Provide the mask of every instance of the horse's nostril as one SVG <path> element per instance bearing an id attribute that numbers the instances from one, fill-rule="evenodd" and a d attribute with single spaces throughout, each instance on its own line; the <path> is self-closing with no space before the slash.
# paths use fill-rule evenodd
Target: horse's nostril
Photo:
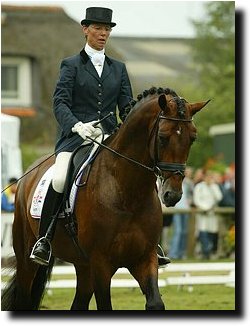
<path id="1" fill-rule="evenodd" d="M 168 192 L 165 192 L 164 196 L 164 200 L 167 200 L 169 197 L 170 191 L 166 191 Z"/>
<path id="2" fill-rule="evenodd" d="M 181 199 L 182 193 L 180 192 L 170 191 L 166 191 L 163 197 L 164 200 L 164 204 L 167 206 L 173 206 Z"/>

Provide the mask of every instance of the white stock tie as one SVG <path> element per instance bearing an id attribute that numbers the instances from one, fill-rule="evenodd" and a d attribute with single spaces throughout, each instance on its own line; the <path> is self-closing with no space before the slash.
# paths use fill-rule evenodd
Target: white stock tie
<path id="1" fill-rule="evenodd" d="M 100 77 L 102 73 L 104 61 L 105 59 L 105 55 L 102 53 L 96 53 L 92 56 L 91 60 L 99 76 Z"/>

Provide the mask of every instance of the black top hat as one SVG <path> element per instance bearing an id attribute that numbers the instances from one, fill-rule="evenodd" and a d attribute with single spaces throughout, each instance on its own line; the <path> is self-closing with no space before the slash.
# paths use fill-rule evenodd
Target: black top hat
<path id="1" fill-rule="evenodd" d="M 101 23 L 110 25 L 112 27 L 116 26 L 116 23 L 112 22 L 111 23 L 112 17 L 112 10 L 107 8 L 97 7 L 90 7 L 86 9 L 86 17 L 85 19 L 81 21 L 81 25 L 88 25 L 92 23 Z"/>

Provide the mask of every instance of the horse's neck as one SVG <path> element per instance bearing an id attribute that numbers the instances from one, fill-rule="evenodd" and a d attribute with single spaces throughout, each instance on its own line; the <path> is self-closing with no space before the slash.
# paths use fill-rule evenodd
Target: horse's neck
<path id="1" fill-rule="evenodd" d="M 125 154 L 132 155 L 133 158 L 143 160 L 148 164 L 150 159 L 149 150 L 149 139 L 155 122 L 157 111 L 155 110 L 150 110 L 146 105 L 141 109 L 136 109 L 127 119 L 121 127 L 116 136 L 114 140 L 112 145 Z"/>
<path id="2" fill-rule="evenodd" d="M 153 162 L 150 156 L 149 147 L 150 138 L 155 119 L 155 115 L 151 114 L 146 117 L 138 113 L 122 125 L 116 136 L 110 144 L 116 151 L 129 158 L 148 166 L 152 166 Z M 109 159 L 110 169 L 115 170 L 116 181 L 123 187 L 127 188 L 130 191 L 136 191 L 146 187 L 150 191 L 155 185 L 155 178 L 153 173 L 147 169 L 125 159 L 114 155 L 112 163 Z"/>

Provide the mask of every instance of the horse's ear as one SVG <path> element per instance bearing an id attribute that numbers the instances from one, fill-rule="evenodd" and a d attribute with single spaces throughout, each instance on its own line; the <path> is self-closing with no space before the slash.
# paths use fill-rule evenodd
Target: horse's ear
<path id="1" fill-rule="evenodd" d="M 165 94 L 161 94 L 158 99 L 158 103 L 161 109 L 165 112 L 166 112 L 167 108 L 167 100 Z"/>
<path id="2" fill-rule="evenodd" d="M 192 117 L 194 115 L 209 103 L 211 101 L 210 99 L 207 101 L 194 103 L 190 104 L 190 109 Z"/>

